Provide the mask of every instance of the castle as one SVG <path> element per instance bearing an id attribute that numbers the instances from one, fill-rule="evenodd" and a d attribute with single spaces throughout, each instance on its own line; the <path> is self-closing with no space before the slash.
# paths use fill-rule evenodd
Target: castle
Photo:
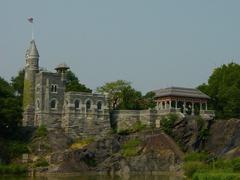
<path id="1" fill-rule="evenodd" d="M 60 64 L 55 68 L 56 72 L 48 72 L 39 69 L 39 53 L 34 40 L 32 40 L 25 56 L 26 60 L 24 83 L 23 106 L 24 110 L 23 117 L 23 126 L 37 127 L 44 124 L 49 129 L 54 129 L 59 128 L 63 129 L 66 134 L 74 138 L 80 137 L 99 136 L 97 137 L 104 136 L 111 130 L 110 123 L 110 115 L 108 107 L 107 97 L 103 94 L 99 94 L 80 92 L 65 92 L 66 78 L 66 71 L 70 68 L 65 64 Z M 153 110 L 134 110 L 116 111 L 112 112 L 111 120 L 116 124 L 119 131 L 122 129 L 127 128 L 139 121 L 149 127 L 159 127 L 162 116 L 172 112 L 179 113 L 184 116 L 189 108 L 187 108 L 187 102 L 191 102 L 193 106 L 190 106 L 191 114 L 194 115 L 194 102 L 200 103 L 200 114 L 212 114 L 206 108 L 209 97 L 198 90 L 186 88 L 173 88 L 157 91 L 156 101 L 158 106 Z M 204 104 L 205 110 L 201 109 Z"/>
<path id="2" fill-rule="evenodd" d="M 66 78 L 66 72 L 69 68 L 64 64 L 60 64 L 55 68 L 56 72 L 47 72 L 39 69 L 39 54 L 34 39 L 30 43 L 30 47 L 27 49 L 25 57 L 26 59 L 24 84 L 23 107 L 24 108 L 23 119 L 23 126 L 32 126 L 37 127 L 43 124 L 49 129 L 59 128 L 63 128 L 66 133 L 74 137 L 78 137 L 96 135 L 102 135 L 110 130 L 109 112 L 106 97 L 101 94 L 96 94 L 81 92 L 65 92 Z"/>

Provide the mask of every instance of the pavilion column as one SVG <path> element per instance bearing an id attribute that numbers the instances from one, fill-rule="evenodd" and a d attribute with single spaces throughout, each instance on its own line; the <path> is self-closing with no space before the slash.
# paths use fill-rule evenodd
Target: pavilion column
<path id="1" fill-rule="evenodd" d="M 172 101 L 170 99 L 169 104 L 169 109 L 173 108 L 172 107 Z"/>
<path id="2" fill-rule="evenodd" d="M 205 105 L 206 103 L 206 110 L 208 110 L 207 103 L 206 101 Z"/>
<path id="3" fill-rule="evenodd" d="M 183 106 L 183 114 L 186 114 L 186 101 L 184 99 Z"/>
<path id="4" fill-rule="evenodd" d="M 200 102 L 200 112 L 202 109 L 202 102 Z"/>
<path id="5" fill-rule="evenodd" d="M 177 105 L 178 101 L 176 99 L 175 101 L 175 109 L 177 109 Z"/>
<path id="6" fill-rule="evenodd" d="M 192 102 L 191 112 L 192 110 L 191 115 L 194 115 L 194 102 Z"/>

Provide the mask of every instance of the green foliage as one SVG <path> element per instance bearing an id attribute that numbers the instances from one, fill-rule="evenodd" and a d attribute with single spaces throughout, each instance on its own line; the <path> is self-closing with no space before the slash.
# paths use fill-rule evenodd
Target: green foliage
<path id="1" fill-rule="evenodd" d="M 16 77 L 12 77 L 11 80 L 11 84 L 18 98 L 21 103 L 23 102 L 23 97 L 24 81 L 24 77 L 25 73 L 24 69 L 19 71 L 17 76 Z"/>
<path id="2" fill-rule="evenodd" d="M 218 172 L 208 172 L 206 173 L 196 173 L 194 174 L 192 179 L 195 180 L 239 180 L 240 178 L 240 174 L 238 173 L 234 173 Z"/>
<path id="3" fill-rule="evenodd" d="M 38 137 L 46 137 L 48 133 L 47 129 L 45 125 L 42 125 L 36 129 L 35 136 Z"/>
<path id="4" fill-rule="evenodd" d="M 174 124 L 178 117 L 177 114 L 172 113 L 170 114 L 169 114 L 163 117 L 160 122 L 160 126 L 165 133 L 169 135 L 172 135 L 172 129 L 174 125 Z"/>
<path id="5" fill-rule="evenodd" d="M 92 91 L 92 90 L 88 88 L 83 84 L 80 83 L 78 78 L 76 76 L 72 71 L 67 71 L 66 78 L 67 76 L 67 82 L 65 91 L 67 92 L 70 91 L 83 92 L 87 92 L 91 93 Z"/>
<path id="6" fill-rule="evenodd" d="M 198 116 L 196 120 L 197 122 L 199 134 L 199 139 L 202 141 L 207 140 L 207 139 L 209 136 L 209 130 L 207 126 L 206 128 L 206 124 L 203 118 L 199 116 Z"/>
<path id="7" fill-rule="evenodd" d="M 194 152 L 196 153 L 191 153 L 187 155 L 186 154 L 184 165 L 184 172 L 187 177 L 194 179 L 230 179 L 234 178 L 239 177 L 240 173 L 240 158 L 236 158 L 231 160 L 219 158 L 218 160 L 215 156 L 210 156 L 206 153 L 198 153 Z"/>
<path id="8" fill-rule="evenodd" d="M 31 91 L 32 87 L 32 85 L 30 81 L 26 80 L 24 80 L 24 85 L 23 100 L 23 109 L 27 109 L 26 108 L 31 102 L 31 98 L 33 95 Z"/>
<path id="9" fill-rule="evenodd" d="M 186 154 L 184 160 L 186 161 L 184 162 L 193 161 L 207 161 L 209 159 L 209 155 L 207 153 L 203 152 L 191 152 L 193 153 Z"/>
<path id="10" fill-rule="evenodd" d="M 108 94 L 108 101 L 110 110 L 117 110 L 115 109 L 124 110 L 139 110 L 151 108 L 154 108 L 155 106 L 154 98 L 155 94 L 154 92 L 150 92 L 148 93 L 144 96 L 142 96 L 141 92 L 134 89 L 131 85 L 131 83 L 123 80 L 116 80 L 118 81 L 109 82 L 100 87 L 96 88 L 98 92 Z"/>
<path id="11" fill-rule="evenodd" d="M 234 172 L 240 172 L 240 158 L 235 158 L 237 159 L 233 159 L 232 162 L 232 167 Z"/>
<path id="12" fill-rule="evenodd" d="M 43 158 L 39 158 L 34 164 L 34 167 L 45 167 L 49 166 L 49 164 L 47 160 Z"/>
<path id="13" fill-rule="evenodd" d="M 139 121 L 138 121 L 132 125 L 129 129 L 121 130 L 119 130 L 118 134 L 123 135 L 128 135 L 129 134 L 138 132 L 145 129 L 146 127 L 147 126 L 143 124 Z"/>
<path id="14" fill-rule="evenodd" d="M 139 153 L 139 148 L 138 148 L 141 143 L 142 142 L 138 139 L 131 139 L 129 140 L 123 144 L 122 149 L 122 154 L 124 157 L 128 157 L 135 156 Z"/>
<path id="15" fill-rule="evenodd" d="M 209 167 L 208 165 L 202 162 L 196 161 L 187 161 L 189 162 L 185 162 L 183 167 L 184 171 L 184 174 L 189 178 L 191 178 L 194 174 L 195 173 L 201 171 L 199 172 L 204 171 L 206 171 Z"/>
<path id="16" fill-rule="evenodd" d="M 0 138 L 11 138 L 16 135 L 17 129 L 19 129 L 20 121 L 21 123 L 22 114 L 21 103 L 18 98 L 16 98 L 14 91 L 14 90 L 10 84 L 0 77 L 0 124 Z"/>
<path id="17" fill-rule="evenodd" d="M 23 165 L 16 164 L 6 165 L 0 164 L 0 174 L 3 175 L 12 174 L 17 175 L 26 174 L 27 172 L 27 167 Z"/>
<path id="18" fill-rule="evenodd" d="M 208 80 L 208 84 L 203 84 L 198 87 L 198 89 L 207 94 L 211 97 L 210 103 L 210 107 L 214 109 L 216 113 L 217 117 L 224 118 L 229 118 L 234 117 L 239 118 L 240 116 L 240 95 L 239 97 L 240 91 L 240 65 L 235 63 L 231 63 L 226 65 L 225 64 L 220 67 L 216 68 L 211 75 Z"/>

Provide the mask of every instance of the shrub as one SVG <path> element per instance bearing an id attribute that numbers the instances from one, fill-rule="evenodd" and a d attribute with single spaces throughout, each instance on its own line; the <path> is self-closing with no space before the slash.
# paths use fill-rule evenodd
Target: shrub
<path id="1" fill-rule="evenodd" d="M 174 124 L 178 117 L 177 114 L 171 113 L 170 114 L 163 117 L 160 122 L 160 125 L 162 129 L 166 134 L 171 135 L 172 135 L 172 129 L 174 125 Z"/>
<path id="2" fill-rule="evenodd" d="M 191 178 L 192 177 L 194 173 L 198 172 L 202 172 L 207 171 L 208 167 L 209 169 L 208 165 L 204 164 L 203 162 L 193 161 L 191 162 L 190 160 L 189 162 L 185 162 L 183 167 L 184 171 L 184 173 L 187 177 Z"/>
<path id="3" fill-rule="evenodd" d="M 234 172 L 240 172 L 240 158 L 235 158 L 237 159 L 233 159 L 232 162 L 232 167 Z"/>
<path id="4" fill-rule="evenodd" d="M 240 179 L 240 174 L 238 173 L 229 173 L 213 172 L 208 172 L 206 173 L 196 173 L 194 174 L 192 179 L 195 180 L 235 180 Z"/>
<path id="5" fill-rule="evenodd" d="M 47 160 L 43 158 L 38 159 L 34 164 L 34 167 L 44 167 L 49 166 L 49 164 Z"/>
<path id="6" fill-rule="evenodd" d="M 138 147 L 141 143 L 142 142 L 138 139 L 132 139 L 130 140 L 129 140 L 123 144 L 122 151 L 122 155 L 125 157 L 135 156 L 137 155 L 139 150 Z"/>
<path id="7" fill-rule="evenodd" d="M 208 160 L 209 156 L 207 153 L 203 152 L 194 152 L 187 154 L 184 159 L 186 162 L 189 161 L 204 161 Z"/>
<path id="8" fill-rule="evenodd" d="M 128 129 L 120 130 L 119 129 L 118 134 L 123 135 L 127 135 L 133 133 L 138 132 L 146 128 L 146 125 L 141 123 L 142 122 L 138 121 L 136 122 L 132 125 L 133 126 Z"/>
<path id="9" fill-rule="evenodd" d="M 14 175 L 26 174 L 27 172 L 27 167 L 23 165 L 16 164 L 6 165 L 0 164 L 0 174 L 16 174 Z"/>
<path id="10" fill-rule="evenodd" d="M 48 132 L 46 126 L 44 125 L 40 125 L 42 126 L 38 127 L 35 133 L 36 137 L 46 137 Z"/>
<path id="11" fill-rule="evenodd" d="M 29 151 L 27 145 L 24 143 L 16 141 L 10 141 L 7 145 L 7 149 L 10 155 L 10 157 L 11 159 L 19 156 L 25 153 L 28 153 Z"/>

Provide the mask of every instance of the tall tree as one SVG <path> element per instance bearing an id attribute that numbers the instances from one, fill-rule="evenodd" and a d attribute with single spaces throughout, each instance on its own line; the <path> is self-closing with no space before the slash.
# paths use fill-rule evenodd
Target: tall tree
<path id="1" fill-rule="evenodd" d="M 22 116 L 21 117 L 22 113 L 21 104 L 19 100 L 15 95 L 15 92 L 12 86 L 6 81 L 2 78 L 0 76 L 0 137 L 7 138 L 13 137 L 20 124 Z"/>
<path id="2" fill-rule="evenodd" d="M 215 69 L 214 70 L 211 76 L 209 77 L 208 84 L 203 84 L 198 87 L 200 90 L 207 94 L 211 97 L 210 104 L 212 108 L 216 111 L 216 115 L 219 117 L 227 118 L 232 117 L 240 117 L 240 65 L 235 63 L 231 63 L 226 65 L 225 64 Z"/>
<path id="3" fill-rule="evenodd" d="M 79 80 L 75 74 L 71 71 L 67 71 L 67 82 L 65 91 L 67 92 L 69 91 L 84 92 L 90 92 L 91 94 L 92 90 L 86 87 L 85 85 L 80 83 Z"/>

